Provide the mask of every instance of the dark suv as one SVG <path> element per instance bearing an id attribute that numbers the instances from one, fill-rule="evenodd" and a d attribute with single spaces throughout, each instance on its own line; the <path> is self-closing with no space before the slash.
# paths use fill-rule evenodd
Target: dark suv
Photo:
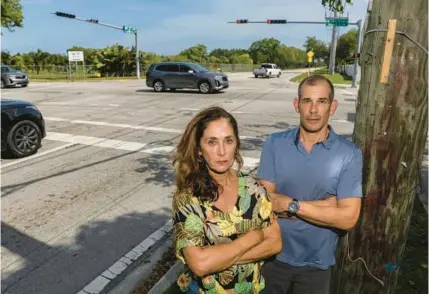
<path id="1" fill-rule="evenodd" d="M 1 65 L 1 88 L 9 87 L 13 87 L 17 85 L 19 85 L 22 87 L 27 87 L 29 83 L 29 79 L 27 74 L 23 72 L 17 70 L 9 66 L 5 65 Z"/>
<path id="2" fill-rule="evenodd" d="M 169 88 L 172 91 L 185 88 L 190 89 L 197 89 L 202 93 L 208 93 L 225 89 L 229 87 L 228 76 L 222 73 L 209 71 L 205 68 L 198 64 L 185 62 L 163 62 L 159 63 L 153 64 L 149 67 L 146 77 L 146 85 L 149 87 L 153 87 L 156 92 L 162 92 Z"/>

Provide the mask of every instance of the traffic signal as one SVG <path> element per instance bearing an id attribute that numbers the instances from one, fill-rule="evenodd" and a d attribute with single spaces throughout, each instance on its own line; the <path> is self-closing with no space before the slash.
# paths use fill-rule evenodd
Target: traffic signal
<path id="1" fill-rule="evenodd" d="M 123 27 L 123 31 L 126 33 L 135 33 L 138 31 L 134 28 L 130 27 L 124 25 Z"/>
<path id="2" fill-rule="evenodd" d="M 360 53 L 356 53 L 356 51 L 353 55 L 353 58 L 357 59 L 355 58 L 360 58 Z"/>
<path id="3" fill-rule="evenodd" d="M 93 23 L 97 24 L 99 21 L 100 20 L 94 19 L 88 19 L 87 21 L 91 23 Z"/>
<path id="4" fill-rule="evenodd" d="M 275 19 L 276 20 L 272 19 L 268 19 L 270 20 L 267 20 L 267 24 L 286 24 L 287 22 L 287 20 Z"/>
<path id="5" fill-rule="evenodd" d="M 235 22 L 238 24 L 247 24 L 248 22 L 248 20 L 246 19 L 240 19 Z"/>
<path id="6" fill-rule="evenodd" d="M 56 15 L 62 17 L 70 18 L 74 18 L 76 17 L 75 15 L 62 12 L 55 12 Z"/>

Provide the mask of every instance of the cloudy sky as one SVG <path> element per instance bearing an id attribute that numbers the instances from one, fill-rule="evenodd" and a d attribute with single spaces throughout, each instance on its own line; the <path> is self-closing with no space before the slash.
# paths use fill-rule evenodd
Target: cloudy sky
<path id="1" fill-rule="evenodd" d="M 13 53 L 30 51 L 40 49 L 54 53 L 65 53 L 67 49 L 75 45 L 96 48 L 100 48 L 117 43 L 126 46 L 134 46 L 134 36 L 120 31 L 71 19 L 61 18 L 49 13 L 59 11 L 75 14 L 83 19 L 94 18 L 101 22 L 119 26 L 126 25 L 139 29 L 139 50 L 154 52 L 161 54 L 176 54 L 183 49 L 198 44 L 206 44 L 209 50 L 216 48 L 248 48 L 252 42 L 264 38 L 273 37 L 279 39 L 284 45 L 302 47 L 307 36 L 314 36 L 326 42 L 330 41 L 332 30 L 324 25 L 304 24 L 271 25 L 263 24 L 255 24 L 239 25 L 226 23 L 238 19 L 247 19 L 257 21 L 264 21 L 268 19 L 282 19 L 302 21 L 323 21 L 326 13 L 331 13 L 323 7 L 320 0 L 213 0 L 207 1 L 183 0 L 50 0 L 21 0 L 24 14 L 24 26 L 11 33 L 3 29 L 2 48 Z M 351 22 L 355 22 L 359 19 L 364 19 L 368 0 L 355 0 L 354 6 L 346 6 L 345 14 L 349 16 Z M 354 27 L 340 29 L 340 34 Z"/>

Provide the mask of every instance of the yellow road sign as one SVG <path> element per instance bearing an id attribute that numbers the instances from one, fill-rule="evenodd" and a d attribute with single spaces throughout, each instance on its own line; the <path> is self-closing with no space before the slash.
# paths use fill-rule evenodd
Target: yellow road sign
<path id="1" fill-rule="evenodd" d="M 313 51 L 309 51 L 310 52 L 307 52 L 308 61 L 310 64 L 313 60 L 314 52 Z"/>

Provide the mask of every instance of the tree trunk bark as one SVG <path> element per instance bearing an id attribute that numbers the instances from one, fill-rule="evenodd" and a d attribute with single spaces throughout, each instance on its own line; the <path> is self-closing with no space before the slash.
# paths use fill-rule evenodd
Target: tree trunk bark
<path id="1" fill-rule="evenodd" d="M 362 76 L 358 97 L 353 140 L 361 149 L 364 157 L 363 178 L 363 191 L 365 196 L 363 200 L 361 216 L 357 225 L 348 235 L 349 245 L 349 256 L 347 250 L 347 238 L 343 237 L 337 253 L 337 265 L 333 272 L 331 293 L 394 293 L 400 268 L 401 258 L 406 243 L 410 219 L 420 176 L 421 163 L 428 130 L 428 92 L 427 53 L 401 34 L 395 34 L 388 84 L 380 84 L 380 74 L 387 32 L 373 32 L 364 35 L 361 54 Z M 428 40 L 428 0 L 405 1 L 401 0 L 373 0 L 372 9 L 368 16 L 365 32 L 376 29 L 387 29 L 388 19 L 397 19 L 396 31 L 405 32 L 427 50 Z M 363 258 L 372 274 L 383 281 L 384 286 L 369 274 L 362 261 L 351 262 L 359 257 Z"/>

